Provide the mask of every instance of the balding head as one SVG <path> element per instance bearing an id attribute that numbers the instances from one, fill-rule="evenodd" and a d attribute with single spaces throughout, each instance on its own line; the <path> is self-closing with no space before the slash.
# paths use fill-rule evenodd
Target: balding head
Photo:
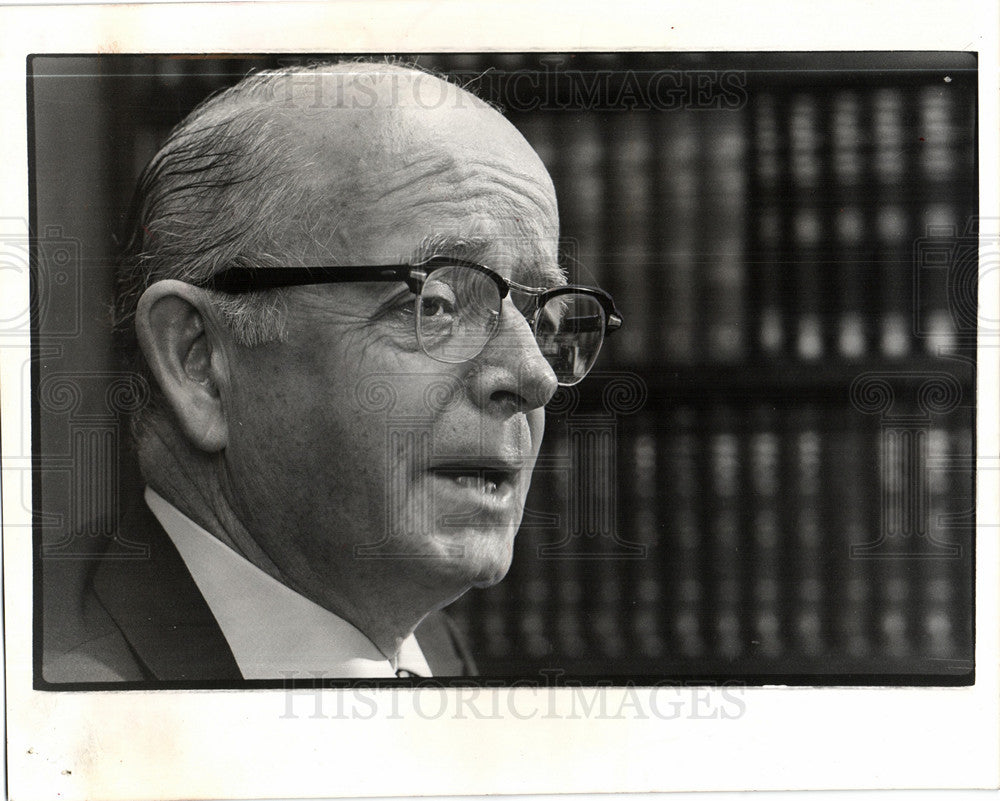
<path id="1" fill-rule="evenodd" d="M 296 210 L 305 217 L 286 229 L 292 237 L 302 230 L 318 233 L 333 263 L 363 263 L 372 256 L 366 249 L 368 239 L 400 224 L 400 215 L 424 214 L 430 230 L 435 228 L 434 202 L 452 198 L 475 172 L 481 177 L 516 164 L 518 172 L 530 178 L 530 203 L 480 209 L 494 216 L 534 223 L 531 239 L 555 239 L 557 231 L 539 227 L 538 205 L 544 207 L 550 220 L 556 217 L 554 191 L 545 168 L 520 133 L 491 106 L 461 88 L 430 74 L 391 65 L 342 64 L 317 71 L 284 75 L 273 87 L 272 113 L 295 154 L 292 169 L 297 172 L 294 182 L 302 193 Z M 297 261 L 320 254 L 284 253 Z M 466 195 L 473 206 L 482 199 Z M 408 253 L 397 253 L 394 258 L 405 258 Z"/>
<path id="2" fill-rule="evenodd" d="M 375 263 L 376 254 L 390 261 L 406 260 L 411 251 L 372 253 L 372 243 L 385 243 L 401 221 L 421 217 L 430 235 L 476 234 L 441 229 L 436 213 L 463 202 L 482 220 L 505 220 L 505 235 L 550 243 L 553 250 L 558 235 L 554 191 L 545 168 L 517 130 L 488 104 L 458 86 L 416 69 L 390 64 L 349 62 L 258 73 L 206 101 L 173 130 L 142 176 L 134 202 L 119 277 L 117 319 L 126 352 L 136 354 L 135 369 L 146 372 L 131 329 L 138 299 L 149 285 L 165 277 L 198 283 L 232 265 L 247 267 Z M 265 296 L 217 297 L 215 302 L 239 341 L 250 347 L 282 337 L 281 292 Z M 515 182 L 528 203 L 504 202 L 488 191 L 491 181 Z"/>

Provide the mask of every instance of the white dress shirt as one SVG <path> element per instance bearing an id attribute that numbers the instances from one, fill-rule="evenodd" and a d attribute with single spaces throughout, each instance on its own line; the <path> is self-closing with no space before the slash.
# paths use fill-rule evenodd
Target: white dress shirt
<path id="1" fill-rule="evenodd" d="M 353 625 L 294 591 L 261 570 L 186 516 L 148 486 L 145 491 L 145 501 L 174 544 L 225 636 L 241 672 L 246 679 L 374 678 L 395 678 L 397 667 L 422 677 L 431 677 L 431 671 L 415 637 L 411 635 L 402 643 L 395 666 Z"/>

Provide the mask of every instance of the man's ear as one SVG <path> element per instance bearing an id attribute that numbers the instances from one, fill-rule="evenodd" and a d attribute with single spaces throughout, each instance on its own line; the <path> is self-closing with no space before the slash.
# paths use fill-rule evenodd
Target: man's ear
<path id="1" fill-rule="evenodd" d="M 186 437 L 200 450 L 215 453 L 227 446 L 228 427 L 220 390 L 225 384 L 228 372 L 225 353 L 217 340 L 215 328 L 209 315 L 209 302 L 205 291 L 178 280 L 162 280 L 153 284 L 145 290 L 138 303 L 135 322 L 138 341 L 149 367 L 175 414 Z"/>

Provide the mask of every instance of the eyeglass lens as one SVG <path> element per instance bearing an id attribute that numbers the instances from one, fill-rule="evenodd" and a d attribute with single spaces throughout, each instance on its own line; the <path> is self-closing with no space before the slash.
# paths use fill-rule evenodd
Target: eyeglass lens
<path id="1" fill-rule="evenodd" d="M 605 326 L 605 313 L 600 303 L 591 295 L 569 292 L 552 297 L 540 311 L 535 324 L 535 338 L 543 355 L 552 367 L 560 384 L 573 385 L 585 377 L 595 362 L 603 342 Z"/>
<path id="2" fill-rule="evenodd" d="M 456 266 L 436 269 L 425 281 L 417 303 L 417 334 L 422 349 L 434 359 L 449 363 L 465 362 L 478 355 L 498 329 L 502 311 L 502 301 L 498 287 L 487 274 L 466 267 Z M 601 305 L 592 295 L 568 292 L 550 298 L 535 317 L 534 333 L 539 349 L 554 371 L 560 384 L 573 385 L 584 378 L 596 359 L 604 338 L 605 316 Z"/>

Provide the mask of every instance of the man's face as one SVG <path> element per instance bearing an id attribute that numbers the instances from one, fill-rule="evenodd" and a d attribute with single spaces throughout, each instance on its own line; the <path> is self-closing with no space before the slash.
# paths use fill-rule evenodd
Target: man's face
<path id="1" fill-rule="evenodd" d="M 393 590 L 450 600 L 471 586 L 495 583 L 506 573 L 544 428 L 544 407 L 556 388 L 556 378 L 538 350 L 527 323 L 507 297 L 500 330 L 476 359 L 460 364 L 437 363 L 420 350 L 415 335 L 413 297 L 402 282 L 301 287 L 286 295 L 286 341 L 252 349 L 236 348 L 226 406 L 230 434 L 225 456 L 230 503 L 292 587 L 319 602 L 337 606 L 343 594 Z M 305 180 L 310 200 L 293 213 L 309 219 L 283 245 L 291 264 L 394 264 L 434 253 L 474 258 L 504 276 L 532 285 L 560 283 L 556 262 L 557 216 L 552 184 L 537 157 L 511 126 L 491 109 L 473 108 L 466 98 L 461 109 L 413 109 L 393 114 L 389 132 L 344 148 L 343 125 L 320 114 L 300 125 L 317 147 Z"/>

